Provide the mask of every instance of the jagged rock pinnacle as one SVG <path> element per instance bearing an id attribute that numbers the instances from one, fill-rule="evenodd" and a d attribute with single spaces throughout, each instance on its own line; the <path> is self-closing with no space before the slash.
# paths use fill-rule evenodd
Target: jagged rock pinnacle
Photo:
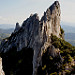
<path id="1" fill-rule="evenodd" d="M 17 21 L 16 26 L 14 32 L 17 32 L 20 28 L 20 26 L 18 22 Z"/>
<path id="2" fill-rule="evenodd" d="M 18 51 L 25 47 L 30 48 L 32 48 L 34 50 L 33 63 L 33 75 L 37 75 L 37 70 L 39 65 L 41 65 L 40 63 L 42 59 L 41 58 L 44 51 L 45 50 L 50 46 L 51 46 L 51 34 L 56 35 L 59 39 L 60 37 L 60 32 L 61 34 L 60 27 L 60 13 L 61 15 L 60 10 L 60 5 L 58 1 L 56 1 L 46 10 L 48 11 L 44 12 L 44 14 L 42 18 L 41 19 L 40 21 L 39 18 L 37 14 L 32 15 L 24 21 L 21 27 L 20 27 L 18 23 L 17 22 L 16 27 L 14 31 L 14 35 L 13 33 L 5 44 L 4 42 L 4 46 L 2 43 L 0 51 L 5 52 L 9 50 L 13 47 L 13 43 L 17 48 L 17 52 Z"/>

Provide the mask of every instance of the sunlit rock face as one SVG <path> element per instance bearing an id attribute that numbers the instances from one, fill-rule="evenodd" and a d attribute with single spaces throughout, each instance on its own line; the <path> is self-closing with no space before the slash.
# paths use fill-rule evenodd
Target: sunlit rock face
<path id="1" fill-rule="evenodd" d="M 50 46 L 51 46 L 51 34 L 55 35 L 60 38 L 60 32 L 61 34 L 60 27 L 60 13 L 61 15 L 60 9 L 60 5 L 58 1 L 56 1 L 46 10 L 48 11 L 44 12 L 44 14 L 42 18 L 41 19 L 40 21 L 39 18 L 38 14 L 31 15 L 31 16 L 24 21 L 21 27 L 20 27 L 18 23 L 17 22 L 16 27 L 14 31 L 11 35 L 7 40 L 3 40 L 3 42 L 1 44 L 0 51 L 5 53 L 6 52 L 10 50 L 10 48 L 15 47 L 17 47 L 17 51 L 19 51 L 23 48 L 25 47 L 30 48 L 32 48 L 34 50 L 33 63 L 33 75 L 37 75 L 37 70 L 38 66 L 42 65 L 41 62 L 42 64 L 41 58 L 44 51 Z"/>
<path id="2" fill-rule="evenodd" d="M 49 35 L 50 37 L 51 33 L 57 36 L 58 37 L 60 37 L 59 33 L 60 35 L 60 13 L 61 15 L 60 9 L 60 5 L 58 1 L 55 1 L 54 4 L 53 4 L 48 8 L 46 12 L 44 12 L 44 16 L 42 17 L 41 21 L 43 24 L 43 30 L 45 30 L 48 37 Z"/>
<path id="3" fill-rule="evenodd" d="M 2 67 L 2 58 L 0 56 L 0 75 L 5 75 L 3 70 Z"/>

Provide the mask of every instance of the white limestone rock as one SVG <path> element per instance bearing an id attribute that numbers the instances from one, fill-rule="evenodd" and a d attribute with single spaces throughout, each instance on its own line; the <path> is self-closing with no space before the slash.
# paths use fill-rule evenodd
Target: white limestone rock
<path id="1" fill-rule="evenodd" d="M 5 75 L 5 74 L 2 68 L 2 58 L 0 56 L 0 75 Z"/>
<path id="2" fill-rule="evenodd" d="M 44 14 L 42 18 L 41 19 L 40 21 L 38 15 L 38 14 L 31 15 L 31 16 L 24 21 L 21 27 L 20 28 L 18 23 L 17 22 L 16 27 L 14 31 L 9 38 L 8 41 L 3 42 L 1 45 L 0 51 L 5 52 L 6 52 L 11 49 L 14 45 L 15 46 L 17 47 L 17 51 L 21 50 L 24 46 L 25 47 L 32 48 L 34 50 L 33 63 L 33 75 L 37 75 L 37 69 L 40 64 L 42 59 L 41 59 L 44 49 L 48 47 L 48 45 L 52 44 L 51 43 L 51 34 L 56 35 L 59 39 L 60 37 L 60 32 L 61 34 L 60 27 L 60 16 L 61 12 L 60 9 L 60 5 L 58 1 L 56 1 L 46 10 L 48 11 L 44 12 Z M 53 53 L 53 57 L 54 55 L 56 53 Z"/>

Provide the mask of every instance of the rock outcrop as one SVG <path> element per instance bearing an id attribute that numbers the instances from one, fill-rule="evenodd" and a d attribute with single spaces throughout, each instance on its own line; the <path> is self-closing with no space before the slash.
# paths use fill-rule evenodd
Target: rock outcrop
<path id="1" fill-rule="evenodd" d="M 12 47 L 17 47 L 17 51 L 19 51 L 23 48 L 25 47 L 30 48 L 32 48 L 34 50 L 33 61 L 33 75 L 37 75 L 37 69 L 39 65 L 40 67 L 41 63 L 42 58 L 41 58 L 43 53 L 48 47 L 52 46 L 51 43 L 51 34 L 55 35 L 59 38 L 61 37 L 60 34 L 61 34 L 60 27 L 60 13 L 61 15 L 60 9 L 60 5 L 58 1 L 56 1 L 46 10 L 48 11 L 44 12 L 44 14 L 42 18 L 41 19 L 40 21 L 39 18 L 38 14 L 31 15 L 31 16 L 24 21 L 21 27 L 20 27 L 18 23 L 17 22 L 16 27 L 14 31 L 11 35 L 7 40 L 3 40 L 3 43 L 2 41 L 0 51 L 5 53 L 5 52 L 9 51 Z M 53 57 L 54 55 L 55 54 L 57 53 L 53 53 Z M 54 46 L 53 49 L 54 51 Z"/>
<path id="2" fill-rule="evenodd" d="M 0 56 L 0 75 L 5 75 L 3 70 L 2 67 L 2 58 Z"/>
<path id="3" fill-rule="evenodd" d="M 17 21 L 16 26 L 14 32 L 15 33 L 16 31 L 17 33 L 20 28 L 20 26 L 18 22 Z"/>

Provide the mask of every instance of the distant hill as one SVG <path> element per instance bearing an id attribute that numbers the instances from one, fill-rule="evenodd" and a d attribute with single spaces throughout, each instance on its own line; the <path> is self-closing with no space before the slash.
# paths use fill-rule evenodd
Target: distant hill
<path id="1" fill-rule="evenodd" d="M 0 24 L 0 44 L 2 40 L 3 39 L 10 36 L 10 34 L 14 31 L 15 25 L 11 24 Z"/>
<path id="2" fill-rule="evenodd" d="M 10 34 L 15 30 L 12 28 L 10 29 L 0 29 L 0 44 L 2 40 L 3 39 L 10 36 Z"/>
<path id="3" fill-rule="evenodd" d="M 60 26 L 64 29 L 65 33 L 75 33 L 75 26 L 71 26 L 63 24 L 63 25 Z"/>
<path id="4" fill-rule="evenodd" d="M 74 47 L 75 45 L 75 33 L 65 33 L 65 40 L 72 44 Z"/>
<path id="5" fill-rule="evenodd" d="M 13 24 L 0 24 L 0 29 L 8 29 L 15 28 L 15 25 Z"/>
<path id="6" fill-rule="evenodd" d="M 75 46 L 75 26 L 71 26 L 65 25 L 64 24 L 62 25 L 61 26 L 65 32 L 65 40 L 70 43 L 74 46 Z"/>
<path id="7" fill-rule="evenodd" d="M 65 33 L 65 39 L 71 40 L 75 40 L 75 33 Z"/>
<path id="8" fill-rule="evenodd" d="M 11 29 L 0 29 L 0 33 L 11 34 L 14 30 L 14 28 L 9 28 Z"/>

